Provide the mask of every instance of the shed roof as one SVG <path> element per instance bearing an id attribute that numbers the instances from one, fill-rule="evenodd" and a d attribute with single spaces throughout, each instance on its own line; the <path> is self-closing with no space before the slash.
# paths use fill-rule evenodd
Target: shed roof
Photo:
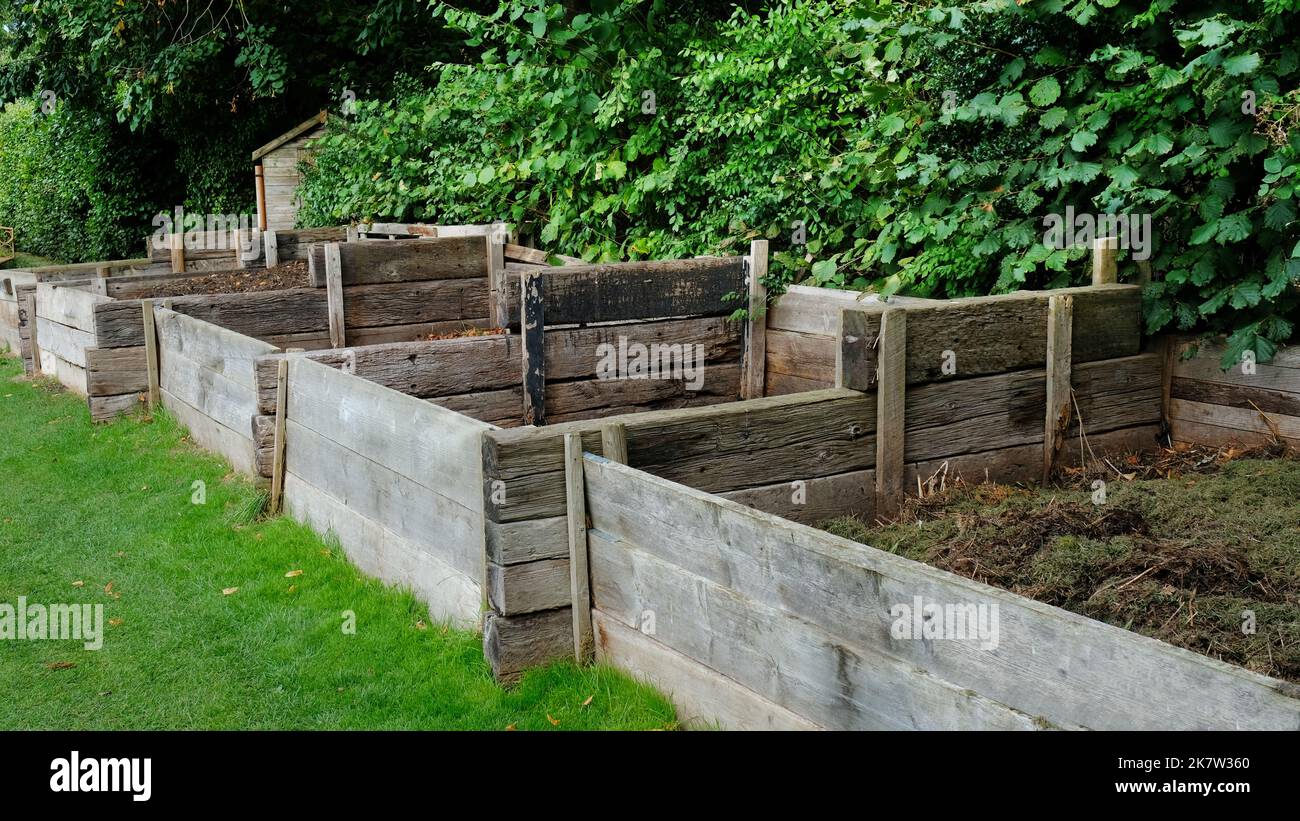
<path id="1" fill-rule="evenodd" d="M 306 132 L 326 122 L 328 114 L 323 110 L 315 116 L 276 138 L 253 152 L 251 159 L 255 162 L 265 155 L 300 136 Z"/>

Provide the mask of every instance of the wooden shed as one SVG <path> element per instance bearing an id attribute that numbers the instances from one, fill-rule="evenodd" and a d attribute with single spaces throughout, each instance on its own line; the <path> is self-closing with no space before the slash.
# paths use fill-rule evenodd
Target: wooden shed
<path id="1" fill-rule="evenodd" d="M 263 230 L 286 230 L 294 228 L 300 203 L 297 191 L 300 181 L 299 163 L 310 155 L 309 142 L 324 133 L 327 112 L 323 111 L 315 116 L 276 138 L 254 152 L 252 156 L 255 166 L 259 226 Z"/>

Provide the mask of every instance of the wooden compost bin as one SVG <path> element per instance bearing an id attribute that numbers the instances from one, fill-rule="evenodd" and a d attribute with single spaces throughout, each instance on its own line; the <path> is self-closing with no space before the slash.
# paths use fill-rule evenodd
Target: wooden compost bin
<path id="1" fill-rule="evenodd" d="M 1238 444 L 1253 445 L 1279 441 L 1300 453 L 1300 347 L 1294 346 L 1278 351 L 1269 363 L 1259 363 L 1246 359 L 1225 370 L 1220 365 L 1225 346 L 1220 342 L 1196 342 L 1186 339 L 1170 338 L 1168 351 L 1170 380 L 1167 387 L 1171 436 L 1174 441 L 1216 446 Z"/>
<path id="2" fill-rule="evenodd" d="M 109 279 L 102 295 L 71 284 L 59 287 L 39 285 L 37 333 L 47 374 L 56 375 L 74 391 L 88 396 L 92 417 L 101 421 L 135 405 L 147 382 L 142 293 L 174 310 L 282 348 L 318 349 L 330 346 L 336 337 L 363 344 L 412 339 L 487 325 L 491 250 L 483 236 L 422 241 L 394 263 L 395 244 L 361 243 L 338 246 L 343 272 L 337 292 L 324 286 L 213 295 L 166 296 L 166 287 L 210 272 Z M 358 282 L 351 272 L 362 270 L 375 272 Z"/>
<path id="3" fill-rule="evenodd" d="M 1035 482 L 1072 457 L 1082 432 L 1091 451 L 1156 445 L 1172 375 L 1164 352 L 1142 352 L 1139 287 L 1111 285 L 965 300 L 864 302 L 843 293 L 795 291 L 761 312 L 766 248 L 756 243 L 750 256 L 565 268 L 485 266 L 475 288 L 457 291 L 464 268 L 448 262 L 443 245 L 397 240 L 332 246 L 316 267 L 321 287 L 219 300 L 177 296 L 171 310 L 155 307 L 161 396 L 203 444 L 271 478 L 273 504 L 329 535 L 368 573 L 415 590 L 435 617 L 466 626 L 483 622 L 485 655 L 503 681 L 556 657 L 591 654 L 653 680 L 672 694 L 684 713 L 739 727 L 932 728 L 1296 727 L 1300 721 L 1296 687 L 800 525 L 850 513 L 870 518 L 939 470 L 977 480 Z M 364 345 L 368 316 L 394 301 L 428 310 L 436 293 L 515 334 Z M 895 604 L 997 605 L 1002 620 L 998 645 L 895 639 L 889 629 Z M 682 378 L 606 378 L 599 363 L 609 345 L 700 345 L 704 380 L 692 391 Z M 106 340 L 143 338 L 114 304 L 97 303 Z M 747 292 L 755 321 L 733 322 L 730 294 Z M 308 342 L 328 349 L 286 354 L 274 348 Z"/>

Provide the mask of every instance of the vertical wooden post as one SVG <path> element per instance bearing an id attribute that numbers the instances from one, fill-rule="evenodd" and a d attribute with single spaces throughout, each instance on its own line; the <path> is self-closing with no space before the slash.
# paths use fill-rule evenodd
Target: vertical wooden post
<path id="1" fill-rule="evenodd" d="M 105 265 L 101 265 L 96 267 L 96 275 L 91 281 L 90 286 L 90 290 L 94 293 L 101 295 L 107 295 L 107 280 L 110 274 L 109 267 Z"/>
<path id="2" fill-rule="evenodd" d="M 259 162 L 255 167 L 255 192 L 259 229 L 264 231 L 267 227 L 267 219 L 265 193 L 265 181 L 263 165 Z"/>
<path id="3" fill-rule="evenodd" d="M 1113 284 L 1117 282 L 1117 261 L 1118 237 L 1101 237 L 1094 240 L 1093 255 L 1092 284 L 1096 285 Z"/>
<path id="4" fill-rule="evenodd" d="M 626 429 L 624 424 L 619 422 L 602 423 L 601 430 L 602 451 L 604 458 L 623 464 L 628 464 Z"/>
<path id="5" fill-rule="evenodd" d="M 524 425 L 545 425 L 544 310 L 545 278 L 541 273 L 522 272 L 521 278 L 520 328 L 523 337 L 522 352 L 522 370 L 524 385 Z"/>
<path id="6" fill-rule="evenodd" d="M 147 398 L 149 411 L 153 412 L 160 402 L 160 380 L 158 344 L 153 300 L 144 298 L 141 302 L 143 316 L 148 382 L 148 393 Z"/>
<path id="7" fill-rule="evenodd" d="M 1166 335 L 1162 341 L 1163 355 L 1162 360 L 1162 434 L 1165 438 L 1165 444 L 1168 448 L 1173 446 L 1173 421 L 1171 415 L 1172 381 L 1174 376 L 1181 351 L 1180 341 L 1172 335 Z"/>
<path id="8" fill-rule="evenodd" d="M 360 230 L 359 226 L 353 225 L 348 225 L 345 230 L 345 241 L 350 243 L 359 241 L 360 237 Z"/>
<path id="9" fill-rule="evenodd" d="M 269 507 L 270 513 L 274 515 L 280 511 L 283 489 L 285 450 L 287 389 L 288 359 L 280 359 L 277 366 L 276 403 L 273 449 L 272 483 Z"/>
<path id="10" fill-rule="evenodd" d="M 876 514 L 878 518 L 891 519 L 897 515 L 901 507 L 904 489 L 905 457 L 905 392 L 907 368 L 906 313 L 903 308 L 890 308 L 881 313 L 880 342 L 877 352 L 877 370 L 879 377 L 877 389 L 876 452 L 875 476 L 876 482 Z"/>
<path id="11" fill-rule="evenodd" d="M 836 348 L 836 386 L 861 391 L 869 390 L 874 382 L 876 360 L 871 354 L 876 340 L 870 329 L 871 314 L 866 311 L 857 309 L 844 309 L 840 311 L 839 322 L 838 344 Z"/>
<path id="12" fill-rule="evenodd" d="M 1072 297 L 1067 295 L 1054 295 L 1049 298 L 1048 313 L 1046 366 L 1046 411 L 1043 452 L 1042 485 L 1049 483 L 1064 445 L 1072 414 Z"/>
<path id="13" fill-rule="evenodd" d="M 768 240 L 753 240 L 748 259 L 748 320 L 745 327 L 745 345 L 741 399 L 761 398 L 765 391 L 766 346 L 765 342 L 767 295 L 766 287 L 762 281 L 768 272 Z"/>
<path id="14" fill-rule="evenodd" d="M 186 259 L 183 233 L 174 233 L 170 235 L 170 256 L 172 271 L 175 273 L 184 273 L 186 269 Z"/>
<path id="15" fill-rule="evenodd" d="M 272 230 L 263 231 L 264 260 L 266 268 L 272 268 L 278 266 L 279 262 L 278 255 L 278 235 L 276 231 Z"/>
<path id="16" fill-rule="evenodd" d="M 509 328 L 509 315 L 507 273 L 504 258 L 504 245 L 494 231 L 485 236 L 486 248 L 486 271 L 488 282 L 488 298 L 489 320 L 492 327 L 505 329 Z"/>
<path id="17" fill-rule="evenodd" d="M 29 294 L 26 298 L 27 323 L 29 331 L 29 345 L 32 357 L 32 372 L 34 377 L 40 377 L 43 373 L 40 350 L 37 331 L 38 325 L 36 309 L 36 294 Z"/>
<path id="18" fill-rule="evenodd" d="M 339 243 L 325 243 L 325 274 L 331 344 L 334 349 L 346 347 L 345 319 L 344 312 L 340 250 Z"/>
<path id="19" fill-rule="evenodd" d="M 581 664 L 591 660 L 594 648 L 594 639 L 591 616 L 591 602 L 588 566 L 588 550 L 582 441 L 581 434 L 569 433 L 565 435 L 565 474 L 574 649 L 576 661 Z"/>

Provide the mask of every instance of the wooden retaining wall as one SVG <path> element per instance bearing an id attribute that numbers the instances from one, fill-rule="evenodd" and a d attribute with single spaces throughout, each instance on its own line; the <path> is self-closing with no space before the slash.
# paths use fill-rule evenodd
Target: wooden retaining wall
<path id="1" fill-rule="evenodd" d="M 189 429 L 195 442 L 206 449 L 220 454 L 242 473 L 252 477 L 257 474 L 252 422 L 258 406 L 255 364 L 258 358 L 279 351 L 275 346 L 167 309 L 155 307 L 160 397 L 164 407 Z"/>
<path id="2" fill-rule="evenodd" d="M 585 450 L 606 455 L 610 440 L 620 442 L 619 460 L 652 474 L 801 522 L 815 523 L 846 514 L 870 519 L 889 512 L 881 508 L 880 454 L 891 452 L 892 505 L 935 475 L 972 481 L 1037 482 L 1043 478 L 1048 411 L 1048 309 L 1052 299 L 1071 301 L 1081 322 L 1072 326 L 1073 356 L 1056 362 L 1071 393 L 1071 413 L 1059 431 L 1060 453 L 1053 453 L 1053 466 L 1082 453 L 1155 446 L 1160 431 L 1162 356 L 1140 353 L 1140 292 L 1129 286 L 1105 286 L 946 303 L 916 303 L 904 310 L 910 322 L 891 348 L 870 344 L 880 333 L 885 308 L 845 309 L 837 302 L 819 308 L 842 313 L 834 324 L 857 322 L 864 330 L 836 331 L 839 387 L 722 404 L 489 432 L 483 441 L 491 613 L 485 625 L 485 649 L 499 676 L 506 678 L 564 651 L 566 644 L 567 521 L 563 437 L 579 433 Z M 883 416 L 877 381 L 877 354 L 899 366 L 898 405 Z M 955 354 L 957 366 L 950 374 L 938 366 Z"/>
<path id="3" fill-rule="evenodd" d="M 932 729 L 936 730 L 1081 729 L 1300 729 L 1300 688 L 1292 685 L 722 499 L 586 453 L 578 469 L 588 526 L 575 543 L 587 552 L 592 639 L 599 659 L 649 679 L 672 696 L 683 716 L 745 729 Z M 924 606 L 982 606 L 998 629 L 979 638 L 911 638 L 895 626 L 918 601 Z"/>
<path id="4" fill-rule="evenodd" d="M 387 582 L 409 587 L 429 604 L 432 616 L 464 626 L 477 626 L 482 604 L 483 546 L 480 438 L 492 426 L 297 355 L 288 357 L 284 471 L 284 505 L 290 513 L 319 532 L 335 534 L 344 550 L 362 570 Z"/>
<path id="5" fill-rule="evenodd" d="M 1252 445 L 1280 440 L 1300 452 L 1300 345 L 1280 350 L 1267 365 L 1246 360 L 1226 370 L 1221 368 L 1222 344 L 1196 342 L 1171 338 L 1169 352 L 1171 378 L 1168 387 L 1168 413 L 1172 440 L 1214 446 L 1238 444 Z"/>

